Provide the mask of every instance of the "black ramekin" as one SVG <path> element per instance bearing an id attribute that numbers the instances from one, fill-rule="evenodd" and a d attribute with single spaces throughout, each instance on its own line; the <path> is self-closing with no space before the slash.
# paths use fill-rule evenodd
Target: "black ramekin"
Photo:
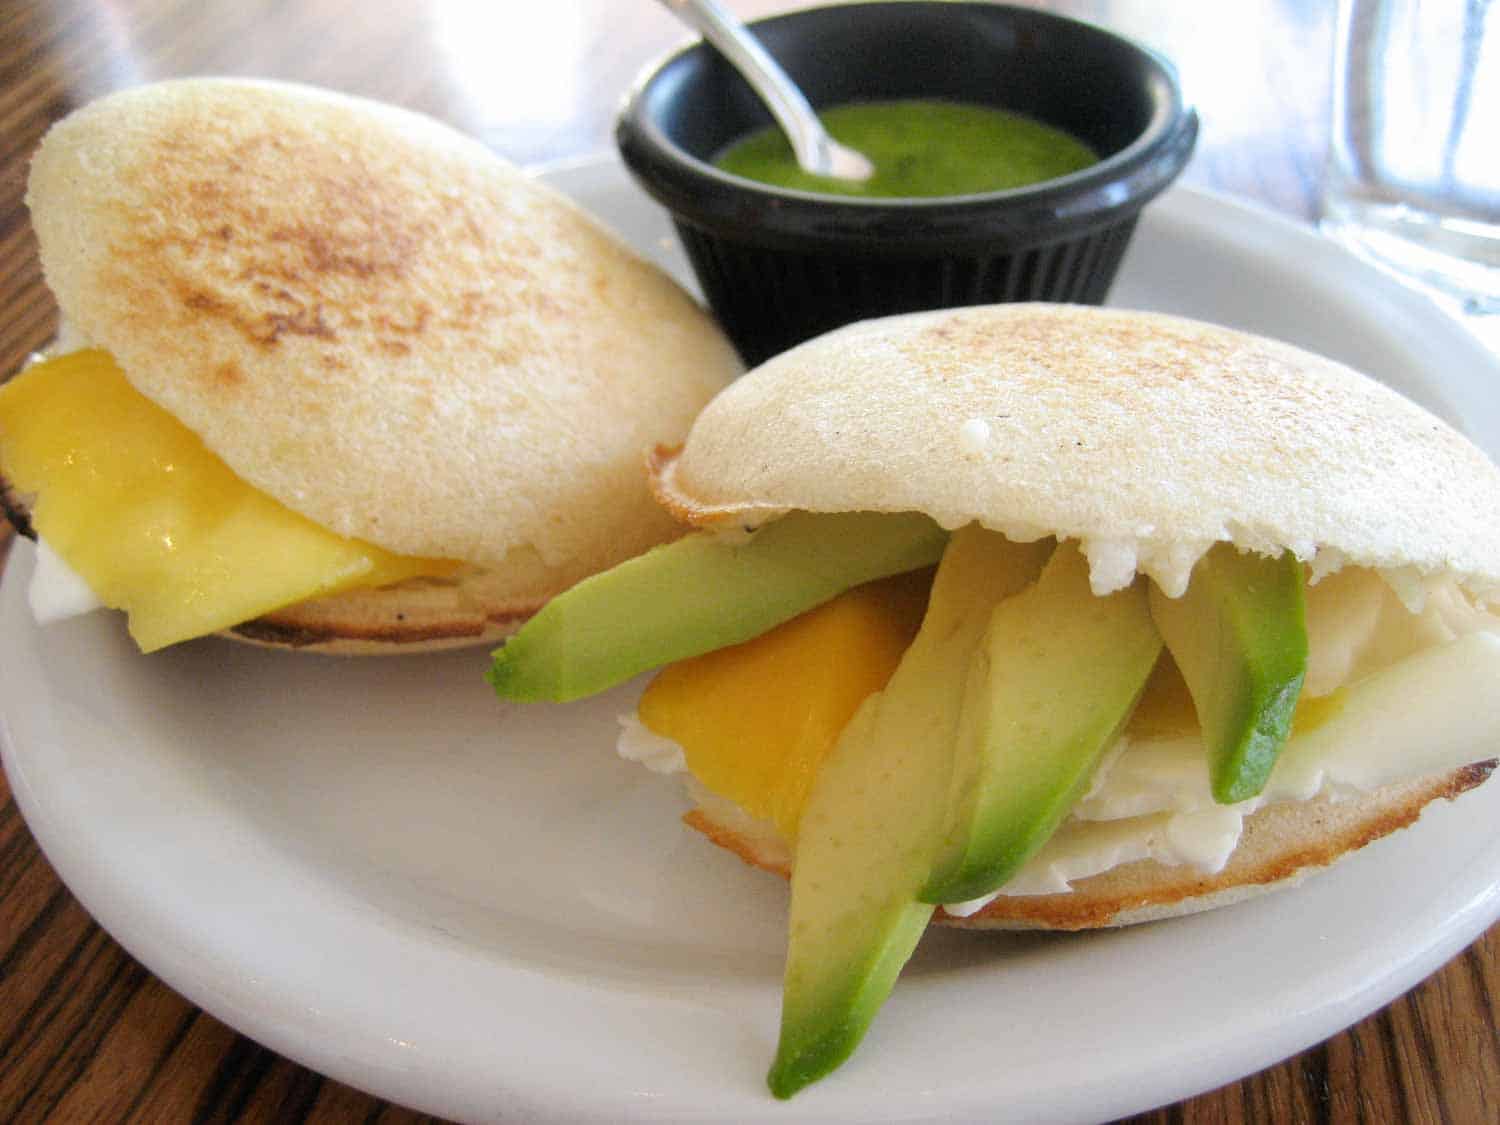
<path id="1" fill-rule="evenodd" d="M 781 189 L 719 171 L 710 162 L 729 143 L 772 122 L 757 96 L 715 50 L 700 42 L 673 54 L 647 72 L 633 87 L 619 116 L 615 139 L 636 181 L 670 212 L 706 298 L 748 364 L 754 364 L 804 339 L 857 319 L 927 308 L 1025 299 L 1100 304 L 1106 296 L 1142 207 L 1182 172 L 1196 142 L 1197 115 L 1185 105 L 1174 68 L 1158 54 L 1100 27 L 1048 12 L 996 4 L 922 0 L 888 0 L 807 9 L 755 22 L 751 29 L 818 108 L 853 101 L 937 98 L 997 105 L 1059 127 L 1088 143 L 1102 160 L 1082 171 L 1021 189 L 939 198 L 867 199 Z"/>

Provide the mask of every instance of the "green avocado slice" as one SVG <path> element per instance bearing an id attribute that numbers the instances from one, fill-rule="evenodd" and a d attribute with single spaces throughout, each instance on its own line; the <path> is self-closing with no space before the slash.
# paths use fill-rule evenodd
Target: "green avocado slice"
<path id="1" fill-rule="evenodd" d="M 652 668 L 748 640 L 854 586 L 937 563 L 949 537 L 931 518 L 913 513 L 792 513 L 739 540 L 703 532 L 689 534 L 583 581 L 552 600 L 495 653 L 487 678 L 501 698 L 517 701 L 567 701 L 598 693 Z"/>
<path id="2" fill-rule="evenodd" d="M 914 899 L 930 860 L 919 833 L 902 833 L 894 840 L 885 828 L 922 819 L 920 807 L 905 800 L 939 795 L 923 769 L 900 769 L 921 787 L 898 801 L 870 799 L 867 775 L 892 746 L 879 732 L 882 724 L 878 699 L 871 696 L 850 721 L 841 740 L 842 764 L 825 762 L 817 783 L 827 791 L 861 793 L 861 800 L 814 798 L 802 815 L 812 846 L 799 846 L 792 879 L 792 900 L 779 1041 L 767 1082 L 774 1096 L 785 1099 L 837 1068 L 852 1054 L 889 994 L 935 909 Z"/>
<path id="3" fill-rule="evenodd" d="M 1160 652 L 1162 640 L 1150 617 L 1144 580 L 1105 598 L 1091 594 L 1088 562 L 1073 543 L 1059 546 L 1035 585 L 996 606 L 970 668 L 958 734 L 945 845 L 919 897 L 929 903 L 961 903 L 996 891 L 1048 840 L 1088 785 L 1095 767 L 1130 714 Z"/>
<path id="4" fill-rule="evenodd" d="M 1290 551 L 1276 557 L 1238 551 L 1229 543 L 1214 546 L 1195 564 L 1187 591 L 1178 599 L 1168 598 L 1153 586 L 1150 599 L 1151 612 L 1193 699 L 1208 754 L 1212 794 L 1218 803 L 1233 804 L 1261 793 L 1290 730 L 1307 663 L 1303 566 Z"/>
<path id="5" fill-rule="evenodd" d="M 792 878 L 792 896 L 780 1039 L 767 1084 L 783 1099 L 836 1068 L 856 1048 L 916 944 L 934 909 L 915 901 L 940 842 L 965 671 L 994 605 L 1032 582 L 1051 548 L 1050 542 L 1019 545 L 972 525 L 955 533 L 938 569 L 924 622 L 885 689 L 865 701 L 820 769 L 799 826 Z"/>

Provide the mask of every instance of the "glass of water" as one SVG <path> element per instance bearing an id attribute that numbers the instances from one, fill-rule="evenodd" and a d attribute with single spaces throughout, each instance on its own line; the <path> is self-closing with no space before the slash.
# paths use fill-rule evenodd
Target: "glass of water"
<path id="1" fill-rule="evenodd" d="M 1340 0 L 1334 75 L 1332 133 L 1322 201 L 1322 229 L 1369 260 L 1456 298 L 1469 313 L 1500 314 L 1500 21 L 1500 5 L 1488 0 Z"/>

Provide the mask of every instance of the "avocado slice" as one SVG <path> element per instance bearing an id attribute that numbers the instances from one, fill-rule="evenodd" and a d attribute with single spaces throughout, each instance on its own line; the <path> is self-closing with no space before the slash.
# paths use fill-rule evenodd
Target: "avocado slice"
<path id="1" fill-rule="evenodd" d="M 1231 804 L 1259 795 L 1289 734 L 1307 663 L 1303 566 L 1290 551 L 1275 557 L 1240 551 L 1226 542 L 1211 548 L 1195 565 L 1187 591 L 1179 599 L 1168 598 L 1153 586 L 1150 597 L 1151 612 L 1192 696 L 1208 754 L 1212 794 L 1217 802 Z"/>
<path id="2" fill-rule="evenodd" d="M 931 784 L 942 763 L 895 762 L 891 784 L 871 787 L 869 777 L 894 748 L 881 731 L 898 725 L 881 715 L 880 696 L 872 696 L 856 713 L 819 775 L 817 786 L 830 796 L 820 801 L 816 793 L 804 811 L 792 879 L 792 900 L 779 1041 L 767 1082 L 774 1096 L 784 1099 L 837 1068 L 856 1048 L 915 948 L 935 909 L 914 898 L 931 861 L 922 826 L 935 838 L 939 826 L 924 814 L 945 786 Z M 911 750 L 934 748 L 936 740 L 908 743 Z"/>
<path id="3" fill-rule="evenodd" d="M 974 899 L 998 889 L 1047 841 L 1089 783 L 1096 764 L 1130 714 L 1160 653 L 1162 640 L 1151 619 L 1144 580 L 1105 598 L 1091 594 L 1088 562 L 1074 544 L 1058 547 L 1035 585 L 996 607 L 969 669 L 948 805 L 950 811 L 945 843 L 919 898 L 928 903 L 955 903 Z"/>
<path id="4" fill-rule="evenodd" d="M 487 678 L 501 698 L 518 701 L 568 701 L 603 691 L 648 669 L 750 639 L 858 584 L 937 563 L 948 535 L 927 516 L 911 513 L 793 513 L 769 523 L 742 540 L 705 532 L 692 533 L 587 579 L 552 600 L 495 653 Z"/>
<path id="5" fill-rule="evenodd" d="M 883 691 L 868 698 L 848 724 L 820 770 L 800 822 L 792 876 L 792 896 L 780 1039 L 767 1084 L 782 1099 L 833 1070 L 855 1050 L 932 915 L 932 907 L 915 902 L 940 839 L 966 668 L 994 605 L 1034 581 L 1052 544 L 1015 544 L 973 525 L 955 533 L 939 567 L 922 627 Z"/>

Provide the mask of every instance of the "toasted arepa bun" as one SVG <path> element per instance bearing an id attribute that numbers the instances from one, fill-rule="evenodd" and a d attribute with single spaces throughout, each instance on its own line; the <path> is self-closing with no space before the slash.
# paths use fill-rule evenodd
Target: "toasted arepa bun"
<path id="1" fill-rule="evenodd" d="M 737 357 L 714 323 L 671 278 L 627 249 L 567 200 L 455 131 L 411 112 L 311 88 L 244 80 L 194 79 L 160 83 L 113 94 L 70 115 L 48 132 L 33 161 L 27 195 L 46 277 L 71 331 L 114 355 L 133 386 L 190 428 L 243 479 L 326 528 L 407 555 L 461 560 L 483 579 L 459 582 L 448 625 L 430 583 L 417 584 L 421 629 L 398 629 L 402 590 L 330 599 L 290 615 L 334 645 L 346 634 L 354 646 L 491 639 L 569 584 L 676 534 L 671 519 L 652 503 L 640 468 L 644 449 L 681 438 L 698 409 L 740 369 Z"/>
<path id="2" fill-rule="evenodd" d="M 1050 535 L 1079 540 L 1091 562 L 1096 593 L 1124 586 L 1139 568 L 1174 596 L 1184 588 L 1193 562 L 1216 541 L 1272 555 L 1291 548 L 1319 577 L 1347 563 L 1390 571 L 1448 575 L 1484 601 L 1500 597 L 1500 468 L 1441 420 L 1381 384 L 1329 359 L 1266 338 L 1166 315 L 1058 305 L 1014 304 L 898 316 L 849 326 L 794 348 L 738 380 L 702 412 L 681 450 L 659 450 L 654 463 L 655 493 L 680 518 L 697 525 L 758 524 L 788 511 L 921 510 L 949 528 L 975 521 L 1020 541 Z"/>
<path id="3" fill-rule="evenodd" d="M 798 346 L 743 376 L 702 411 L 682 448 L 658 449 L 651 464 L 656 497 L 682 520 L 701 527 L 758 526 L 789 511 L 921 511 L 951 529 L 976 522 L 1023 542 L 1050 535 L 1082 542 L 1096 593 L 1110 593 L 1144 572 L 1174 597 L 1186 587 L 1192 565 L 1217 541 L 1272 555 L 1291 548 L 1317 580 L 1348 565 L 1379 570 L 1400 590 L 1404 580 L 1451 579 L 1482 604 L 1500 598 L 1500 472 L 1484 453 L 1442 421 L 1388 388 L 1338 363 L 1276 341 L 1174 316 L 1070 306 L 1013 304 L 906 315 L 856 324 Z M 1249 816 L 1237 849 L 1219 874 L 1143 860 L 1076 882 L 1072 893 L 1000 897 L 974 916 L 938 920 L 967 927 L 1077 929 L 1144 921 L 1218 906 L 1297 879 L 1415 820 L 1430 800 L 1458 795 L 1486 780 L 1496 763 L 1486 761 L 1338 801 L 1323 799 L 1269 805 Z M 788 850 L 775 832 L 722 799 L 712 797 L 688 814 L 686 822 L 755 865 L 786 874 Z"/>
<path id="4" fill-rule="evenodd" d="M 1206 875 L 1189 866 L 1174 866 L 1144 859 L 1074 882 L 1069 893 L 999 896 L 975 914 L 958 918 L 940 909 L 933 920 L 938 924 L 971 929 L 1080 930 L 1134 924 L 1194 913 L 1226 905 L 1296 883 L 1370 843 L 1414 823 L 1432 800 L 1455 798 L 1487 780 L 1497 763 L 1492 759 L 1440 774 L 1384 787 L 1355 799 L 1335 800 L 1324 798 L 1267 805 L 1246 817 L 1239 843 L 1222 871 Z M 764 831 L 741 817 L 726 816 L 723 804 L 698 806 L 683 819 L 714 842 L 756 867 L 787 877 L 790 873 L 787 848 L 767 825 Z"/>

